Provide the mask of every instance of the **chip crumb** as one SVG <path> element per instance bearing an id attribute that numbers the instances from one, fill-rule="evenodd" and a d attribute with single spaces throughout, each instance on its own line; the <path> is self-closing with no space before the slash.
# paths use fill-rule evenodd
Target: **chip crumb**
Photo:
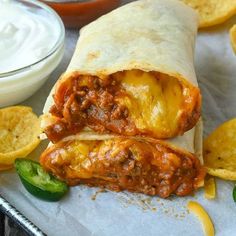
<path id="1" fill-rule="evenodd" d="M 236 53 L 236 23 L 230 30 L 230 39 L 232 47 L 235 53 Z"/>
<path id="2" fill-rule="evenodd" d="M 98 190 L 91 196 L 91 200 L 95 201 L 99 193 L 106 192 L 106 190 L 102 188 Z"/>
<path id="3" fill-rule="evenodd" d="M 215 199 L 216 195 L 216 185 L 214 177 L 206 176 L 205 180 L 204 189 L 205 191 L 205 195 L 204 193 L 205 198 L 210 200 Z"/>
<path id="4" fill-rule="evenodd" d="M 154 210 L 152 209 L 157 207 L 156 206 L 152 201 L 154 199 L 151 197 L 147 197 L 141 194 L 138 194 L 126 192 L 117 192 L 115 193 L 111 192 L 116 195 L 118 200 L 121 202 L 124 207 L 128 207 L 130 205 L 135 205 L 137 206 L 144 211 L 150 210 Z"/>

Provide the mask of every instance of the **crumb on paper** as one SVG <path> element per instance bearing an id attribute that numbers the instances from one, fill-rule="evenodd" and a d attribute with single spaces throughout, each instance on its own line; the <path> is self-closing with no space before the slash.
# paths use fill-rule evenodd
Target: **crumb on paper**
<path id="1" fill-rule="evenodd" d="M 91 200 L 95 201 L 98 195 L 99 194 L 103 192 L 106 192 L 106 190 L 102 188 L 100 189 L 99 189 L 91 196 Z"/>
<path id="2" fill-rule="evenodd" d="M 130 205 L 135 205 L 137 206 L 144 211 L 150 210 L 152 211 L 156 211 L 157 207 L 152 201 L 153 199 L 152 197 L 148 197 L 141 194 L 130 193 L 126 192 L 117 192 L 119 193 L 115 193 L 117 198 L 121 204 L 125 207 L 127 207 Z"/>
<path id="3" fill-rule="evenodd" d="M 115 193 L 117 198 L 120 202 L 125 208 L 129 207 L 130 205 L 134 205 L 146 212 L 147 210 L 156 212 L 158 208 L 158 212 L 160 212 L 168 216 L 169 217 L 174 217 L 180 220 L 184 220 L 183 219 L 186 215 L 186 209 L 187 208 L 181 207 L 185 205 L 181 203 L 181 206 L 177 205 L 176 207 L 175 205 L 175 201 L 172 200 L 174 199 L 167 199 L 169 200 L 159 198 L 157 197 L 151 197 L 140 194 L 137 194 L 125 192 L 117 192 L 119 193 Z M 166 201 L 167 201 L 172 203 L 170 204 L 174 206 L 169 206 L 170 205 L 166 204 L 165 205 Z"/>

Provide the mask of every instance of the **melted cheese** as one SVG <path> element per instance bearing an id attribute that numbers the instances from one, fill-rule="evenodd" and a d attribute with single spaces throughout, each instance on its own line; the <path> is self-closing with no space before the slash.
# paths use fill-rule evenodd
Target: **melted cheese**
<path id="1" fill-rule="evenodd" d="M 181 114 L 181 108 L 183 105 L 184 99 L 181 85 L 177 79 L 161 74 L 156 74 L 149 72 L 144 72 L 137 70 L 123 72 L 117 73 L 116 78 L 121 82 L 121 86 L 126 90 L 127 96 L 118 97 L 117 102 L 127 107 L 131 118 L 134 122 L 137 128 L 145 132 L 151 132 L 155 135 L 159 136 L 174 132 L 178 129 L 179 118 Z"/>
<path id="2" fill-rule="evenodd" d="M 69 166 L 67 173 L 69 176 L 73 178 L 74 176 L 75 170 L 79 178 L 89 178 L 91 177 L 91 173 L 92 172 L 88 171 L 91 165 L 90 160 L 87 158 L 91 147 L 90 148 L 91 144 L 89 141 L 84 141 L 78 142 L 80 141 L 74 141 L 76 142 L 71 142 L 70 145 L 65 146 L 60 150 L 64 150 L 63 157 L 63 162 L 64 164 L 61 163 L 62 166 L 66 163 L 70 165 Z"/>

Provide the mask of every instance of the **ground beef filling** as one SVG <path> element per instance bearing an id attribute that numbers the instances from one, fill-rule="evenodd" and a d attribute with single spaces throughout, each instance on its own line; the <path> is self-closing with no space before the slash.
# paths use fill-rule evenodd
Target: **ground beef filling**
<path id="1" fill-rule="evenodd" d="M 120 140 L 100 141 L 89 141 L 93 143 L 87 156 L 82 158 L 77 154 L 72 151 L 74 146 L 70 142 L 54 145 L 43 153 L 40 160 L 43 167 L 48 171 L 65 181 L 70 185 L 85 184 L 91 186 L 97 186 L 107 188 L 113 191 L 118 191 L 127 190 L 133 192 L 138 192 L 150 195 L 158 195 L 164 198 L 168 197 L 172 194 L 183 196 L 191 194 L 199 185 L 204 178 L 205 172 L 198 159 L 192 154 L 188 155 L 182 154 L 156 143 L 151 143 L 124 139 Z M 61 159 L 61 153 L 64 153 Z"/>
<path id="2" fill-rule="evenodd" d="M 105 131 L 109 131 L 120 134 L 135 135 L 136 129 L 135 124 L 129 120 L 129 113 L 126 107 L 120 105 L 116 102 L 116 98 L 124 96 L 125 92 L 120 86 L 118 82 L 111 78 L 105 78 L 101 79 L 97 77 L 87 76 L 83 76 L 73 78 L 69 81 L 65 82 L 62 84 L 54 97 L 55 104 L 50 108 L 50 113 L 58 118 L 57 122 L 47 128 L 45 132 L 49 139 L 54 143 L 69 135 L 77 133 L 87 126 L 97 132 L 102 133 Z"/>

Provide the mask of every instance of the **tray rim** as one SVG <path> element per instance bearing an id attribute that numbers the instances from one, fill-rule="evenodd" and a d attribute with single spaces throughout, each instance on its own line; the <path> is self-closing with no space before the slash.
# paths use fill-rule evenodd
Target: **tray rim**
<path id="1" fill-rule="evenodd" d="M 0 196 L 0 211 L 4 214 L 6 215 L 12 220 L 27 233 L 31 236 L 45 236 L 48 234 L 46 234 L 39 228 L 27 218 L 19 211 L 12 205 L 1 195 Z"/>

